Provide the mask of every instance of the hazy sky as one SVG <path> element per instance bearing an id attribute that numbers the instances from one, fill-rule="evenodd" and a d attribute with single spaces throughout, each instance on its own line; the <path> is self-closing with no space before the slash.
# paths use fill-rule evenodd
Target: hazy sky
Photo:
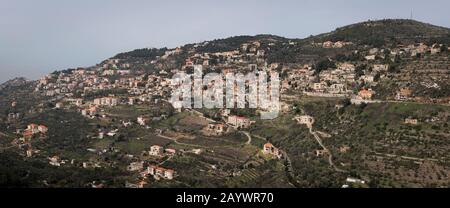
<path id="1" fill-rule="evenodd" d="M 414 19 L 442 26 L 450 27 L 450 1 L 446 0 L 333 0 L 266 0 L 209 0 L 164 0 L 158 1 L 114 0 L 0 0 L 0 82 L 19 76 L 35 79 L 52 71 L 81 66 L 90 66 L 118 53 L 144 47 L 173 47 L 189 43 L 237 35 L 272 34 L 286 37 L 299 38 L 330 31 L 337 27 L 370 19 L 395 18 L 409 18 L 411 10 L 413 10 Z"/>

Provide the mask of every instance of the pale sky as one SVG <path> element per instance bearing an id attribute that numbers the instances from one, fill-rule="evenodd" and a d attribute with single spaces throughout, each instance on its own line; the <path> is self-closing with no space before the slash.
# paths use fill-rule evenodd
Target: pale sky
<path id="1" fill-rule="evenodd" d="M 163 0 L 159 1 L 147 0 L 70 0 L 0 0 L 0 83 L 18 76 L 36 79 L 52 71 L 75 67 L 91 66 L 118 53 L 144 47 L 174 47 L 190 43 L 238 35 L 272 34 L 290 38 L 301 38 L 330 31 L 338 27 L 370 19 L 397 18 L 409 18 L 412 9 L 414 19 L 440 26 L 450 27 L 450 0 L 377 0 L 234 0 L 211 1 L 201 0 Z"/>

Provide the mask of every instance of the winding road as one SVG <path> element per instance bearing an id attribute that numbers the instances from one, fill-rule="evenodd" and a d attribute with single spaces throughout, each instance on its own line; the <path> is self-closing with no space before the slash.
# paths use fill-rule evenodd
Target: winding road
<path id="1" fill-rule="evenodd" d="M 171 137 L 165 136 L 160 134 L 156 134 L 156 136 L 166 139 L 170 140 L 176 143 L 176 144 L 190 146 L 194 147 L 207 148 L 204 146 L 193 144 L 183 143 L 178 141 L 178 139 Z"/>
<path id="2" fill-rule="evenodd" d="M 333 161 L 333 157 L 331 151 L 323 144 L 322 140 L 316 131 L 313 131 L 312 123 L 306 125 L 309 130 L 309 133 L 314 137 L 317 142 L 322 148 L 322 149 L 328 153 L 328 162 L 331 167 L 333 167 L 334 170 L 338 172 L 346 172 L 346 171 L 339 168 L 335 165 Z M 302 112 L 304 112 L 303 109 Z"/>
<path id="3" fill-rule="evenodd" d="M 338 172 L 345 172 L 347 171 L 338 168 L 334 163 L 332 159 L 333 157 L 331 152 L 323 143 L 321 139 L 317 134 L 317 132 L 313 131 L 312 130 L 312 126 L 308 126 L 310 134 L 312 134 L 316 140 L 323 149 L 324 150 L 328 153 L 328 161 L 331 167 L 332 167 Z"/>
<path id="4" fill-rule="evenodd" d="M 278 148 L 279 150 L 282 154 L 285 160 L 286 172 L 286 174 L 289 180 L 289 182 L 292 186 L 296 187 L 300 187 L 298 184 L 300 183 L 296 180 L 295 179 L 294 171 L 291 160 L 289 156 L 286 151 L 282 150 L 283 149 Z M 252 137 L 253 137 L 264 140 L 264 141 L 268 141 L 268 139 L 264 137 L 257 135 L 252 135 L 248 132 L 240 131 L 245 134 L 249 139 L 246 144 L 250 144 L 251 142 Z"/>
<path id="5" fill-rule="evenodd" d="M 246 143 L 244 144 L 249 145 L 250 145 L 252 140 L 252 137 L 249 132 L 243 131 L 239 131 L 242 133 L 246 135 L 248 139 Z"/>

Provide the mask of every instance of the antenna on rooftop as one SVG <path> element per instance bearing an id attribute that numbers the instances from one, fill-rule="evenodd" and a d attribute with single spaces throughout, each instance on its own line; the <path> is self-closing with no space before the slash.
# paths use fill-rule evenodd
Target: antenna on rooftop
<path id="1" fill-rule="evenodd" d="M 410 19 L 411 20 L 413 20 L 413 10 L 411 8 Z"/>

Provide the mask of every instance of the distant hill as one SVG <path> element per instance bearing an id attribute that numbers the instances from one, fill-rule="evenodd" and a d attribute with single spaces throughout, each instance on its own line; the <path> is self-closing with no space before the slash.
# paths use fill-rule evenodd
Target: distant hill
<path id="1" fill-rule="evenodd" d="M 159 49 L 155 48 L 141 48 L 143 49 L 138 49 L 131 51 L 117 54 L 117 55 L 112 58 L 116 58 L 120 59 L 131 58 L 147 58 L 154 59 L 155 57 L 164 55 L 164 53 L 167 49 L 168 48 L 163 48 Z"/>
<path id="2" fill-rule="evenodd" d="M 227 38 L 222 39 L 218 39 L 206 42 L 197 48 L 197 52 L 207 52 L 212 53 L 217 52 L 234 50 L 240 47 L 240 45 L 246 43 L 254 41 L 258 41 L 262 44 L 274 43 L 275 42 L 286 41 L 289 39 L 282 37 L 273 35 L 261 34 L 262 35 L 250 36 L 235 36 Z"/>
<path id="3" fill-rule="evenodd" d="M 438 42 L 447 44 L 450 43 L 450 29 L 413 20 L 401 19 L 385 19 L 387 20 L 372 21 L 368 21 L 354 24 L 338 28 L 334 31 L 309 38 L 318 41 L 349 41 L 361 44 L 371 45 L 377 47 L 386 44 L 404 44 L 421 41 L 430 42 Z"/>
<path id="4" fill-rule="evenodd" d="M 239 36 L 235 36 L 221 39 L 217 39 L 196 44 L 186 44 L 180 48 L 187 49 L 195 47 L 197 52 L 207 52 L 212 53 L 217 52 L 234 50 L 240 47 L 240 45 L 248 42 L 255 41 L 259 41 L 263 43 L 266 43 L 282 41 L 286 41 L 287 39 L 283 37 L 272 35 L 261 34 L 261 35 L 250 36 L 246 35 Z M 112 58 L 121 58 L 119 59 L 128 58 L 154 58 L 157 56 L 161 56 L 169 49 L 165 48 L 156 49 L 158 48 L 144 48 L 118 54 Z"/>
<path id="5" fill-rule="evenodd" d="M 23 77 L 18 77 L 13 79 L 12 79 L 5 82 L 1 84 L 0 85 L 0 90 L 11 87 L 15 87 L 20 86 L 26 84 L 30 82 L 29 80 Z"/>
<path id="6" fill-rule="evenodd" d="M 306 63 L 317 62 L 322 57 L 335 57 L 335 50 L 325 50 L 315 47 L 311 47 L 312 42 L 319 43 L 327 41 L 340 41 L 353 42 L 356 46 L 385 47 L 423 42 L 430 46 L 434 43 L 441 43 L 446 45 L 450 45 L 450 29 L 413 20 L 403 19 L 386 19 L 375 21 L 367 21 L 338 28 L 334 31 L 309 37 L 304 39 L 290 39 L 274 35 L 265 34 L 252 36 L 244 35 L 240 36 L 236 36 L 180 46 L 183 52 L 177 55 L 172 57 L 172 62 L 167 64 L 172 67 L 179 67 L 184 61 L 188 53 L 210 53 L 236 50 L 243 44 L 258 41 L 264 49 L 271 48 L 266 52 L 269 63 L 278 62 Z M 146 62 L 150 60 L 154 60 L 158 57 L 164 55 L 168 48 L 144 48 L 118 54 L 112 58 L 123 59 L 132 63 L 136 63 L 134 69 L 146 69 L 151 68 Z M 353 49 L 357 51 L 358 47 L 349 47 L 338 52 L 350 53 Z"/>

